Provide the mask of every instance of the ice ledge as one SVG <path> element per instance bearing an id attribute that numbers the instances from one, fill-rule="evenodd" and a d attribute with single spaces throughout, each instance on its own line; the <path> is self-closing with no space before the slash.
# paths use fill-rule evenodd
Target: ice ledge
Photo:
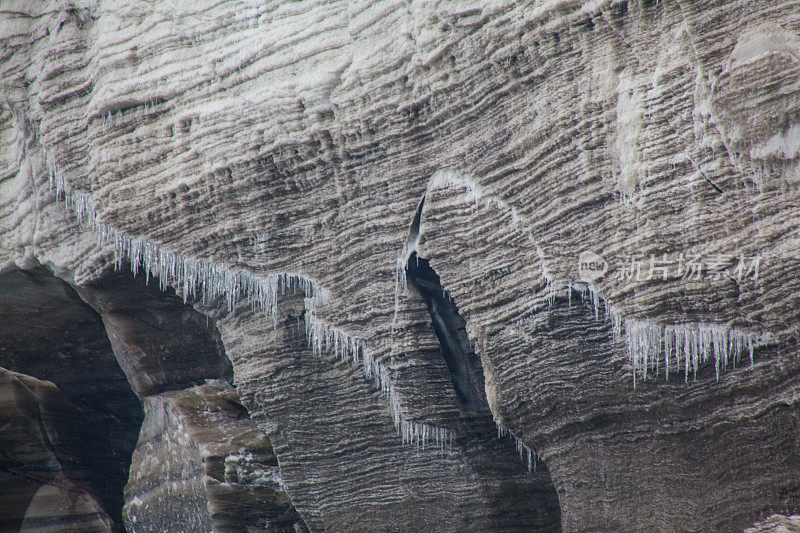
<path id="1" fill-rule="evenodd" d="M 652 319 L 626 318 L 619 309 L 612 305 L 596 287 L 589 283 L 555 280 L 548 268 L 544 251 L 535 239 L 531 223 L 513 205 L 496 193 L 481 185 L 474 179 L 450 169 L 443 169 L 434 173 L 428 184 L 427 191 L 440 188 L 464 189 L 464 201 L 475 206 L 482 204 L 508 213 L 512 227 L 526 236 L 542 262 L 542 278 L 547 284 L 548 300 L 553 303 L 558 293 L 564 290 L 571 305 L 573 292 L 577 292 L 583 300 L 589 300 L 594 308 L 595 317 L 599 319 L 602 308 L 606 319 L 611 320 L 614 339 L 624 338 L 632 368 L 634 387 L 638 376 L 645 380 L 653 373 L 658 374 L 663 360 L 665 378 L 669 378 L 670 367 L 677 372 L 684 371 L 687 382 L 690 371 L 695 374 L 702 364 L 713 358 L 717 380 L 722 371 L 737 364 L 746 352 L 752 364 L 754 348 L 774 342 L 774 336 L 769 333 L 733 328 L 723 324 L 696 322 L 673 324 L 662 324 Z"/>

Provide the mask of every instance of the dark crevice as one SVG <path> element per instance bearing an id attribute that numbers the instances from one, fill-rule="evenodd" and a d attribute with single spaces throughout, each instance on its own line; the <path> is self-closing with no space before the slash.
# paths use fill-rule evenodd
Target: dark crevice
<path id="1" fill-rule="evenodd" d="M 503 481 L 491 487 L 483 486 L 480 491 L 496 510 L 495 522 L 499 530 L 560 531 L 560 508 L 557 494 L 546 465 L 541 464 L 526 476 L 525 469 L 531 466 L 526 459 L 520 459 L 513 439 L 500 438 L 486 397 L 483 368 L 480 357 L 476 353 L 466 331 L 466 323 L 452 298 L 442 287 L 440 278 L 427 259 L 419 257 L 412 246 L 406 268 L 407 283 L 416 290 L 425 302 L 430 315 L 434 332 L 439 341 L 443 358 L 450 375 L 461 418 L 455 441 L 464 452 L 468 466 L 482 473 L 491 471 Z M 412 232 L 419 227 L 419 212 L 412 226 Z"/>
<path id="2" fill-rule="evenodd" d="M 414 218 L 412 221 L 409 231 L 408 244 L 410 245 L 414 243 L 418 240 L 421 220 L 422 211 L 424 207 L 425 201 L 425 197 L 424 194 L 418 206 Z"/>
<path id="3" fill-rule="evenodd" d="M 417 256 L 416 252 L 412 252 L 406 266 L 406 273 L 409 284 L 417 290 L 424 300 L 431 317 L 433 329 L 440 343 L 442 354 L 449 372 L 462 416 L 466 417 L 489 413 L 489 406 L 485 395 L 483 370 L 479 357 L 475 353 L 466 331 L 466 323 L 459 313 L 457 307 L 450 296 L 442 287 L 439 276 L 431 267 L 428 260 Z M 414 221 L 418 226 L 419 216 Z"/>

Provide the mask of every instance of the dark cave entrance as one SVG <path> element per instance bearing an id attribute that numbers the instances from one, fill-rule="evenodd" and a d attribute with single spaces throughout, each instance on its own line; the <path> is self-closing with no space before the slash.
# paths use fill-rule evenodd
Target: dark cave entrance
<path id="1" fill-rule="evenodd" d="M 59 506 L 46 501 L 54 492 L 75 501 L 94 501 L 101 510 L 97 516 L 111 519 L 113 529 L 124 531 L 122 513 L 133 454 L 144 418 L 142 399 L 169 391 L 182 390 L 204 383 L 206 379 L 222 379 L 232 384 L 232 368 L 222 346 L 216 326 L 171 291 L 164 292 L 147 284 L 143 273 L 135 276 L 128 270 L 108 272 L 89 285 L 73 287 L 41 266 L 27 270 L 15 269 L 0 275 L 0 403 L 5 400 L 6 410 L 0 410 L 0 474 L 0 531 L 12 531 L 47 520 L 96 520 L 96 515 L 47 515 Z"/>
<path id="2" fill-rule="evenodd" d="M 101 317 L 78 296 L 70 286 L 42 267 L 30 270 L 14 269 L 0 276 L 0 366 L 3 370 L 2 396 L 11 402 L 0 416 L 0 424 L 5 428 L 0 436 L 0 522 L 0 530 L 18 530 L 24 523 L 34 525 L 47 518 L 35 512 L 42 510 L 36 494 L 60 494 L 66 498 L 79 498 L 82 493 L 93 499 L 120 530 L 124 487 L 143 416 L 140 403 L 115 357 Z"/>

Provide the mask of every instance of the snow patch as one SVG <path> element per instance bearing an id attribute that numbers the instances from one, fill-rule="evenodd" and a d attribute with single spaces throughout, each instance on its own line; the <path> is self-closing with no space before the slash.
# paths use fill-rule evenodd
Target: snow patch
<path id="1" fill-rule="evenodd" d="M 129 507 L 136 506 L 142 506 L 145 502 L 138 496 L 134 496 L 132 499 L 127 502 L 127 506 Z"/>
<path id="2" fill-rule="evenodd" d="M 775 32 L 774 29 L 770 29 L 765 27 L 763 32 L 759 32 L 746 34 L 739 38 L 731 54 L 731 60 L 734 65 L 747 63 L 758 59 L 770 53 L 784 53 L 789 55 L 800 62 L 800 42 L 797 37 L 788 32 Z"/>
<path id="3" fill-rule="evenodd" d="M 800 123 L 791 125 L 785 133 L 776 133 L 760 145 L 756 146 L 751 149 L 751 159 L 765 159 L 769 157 L 773 157 L 789 159 L 795 159 L 800 153 Z"/>

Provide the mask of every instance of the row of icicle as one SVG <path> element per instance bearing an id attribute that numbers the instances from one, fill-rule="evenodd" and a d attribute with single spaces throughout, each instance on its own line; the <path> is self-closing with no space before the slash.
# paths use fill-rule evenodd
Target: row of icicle
<path id="1" fill-rule="evenodd" d="M 89 227 L 97 234 L 99 244 L 112 243 L 114 248 L 114 267 L 119 269 L 128 262 L 134 275 L 143 269 L 148 282 L 151 277 L 157 277 L 162 291 L 169 286 L 181 291 L 185 302 L 198 296 L 205 305 L 224 297 L 231 312 L 240 301 L 249 301 L 254 309 L 259 308 L 276 324 L 278 295 L 299 289 L 305 296 L 306 315 L 305 319 L 307 340 L 315 356 L 330 349 L 343 360 L 351 360 L 356 366 L 360 364 L 367 379 L 371 380 L 386 398 L 393 421 L 405 444 L 410 444 L 423 449 L 431 443 L 445 450 L 450 450 L 454 436 L 451 430 L 404 418 L 400 395 L 395 389 L 384 366 L 374 359 L 366 348 L 366 342 L 324 322 L 317 317 L 316 309 L 328 301 L 328 292 L 300 273 L 280 273 L 264 276 L 245 270 L 232 271 L 221 267 L 211 261 L 196 259 L 165 250 L 161 245 L 126 234 L 100 221 L 88 195 L 72 189 L 59 167 L 54 164 L 45 149 L 44 158 L 51 188 L 55 190 L 57 200 L 62 200 L 80 223 Z"/>
<path id="2" fill-rule="evenodd" d="M 115 112 L 109 110 L 101 115 L 101 125 L 104 131 L 105 131 L 112 127 L 116 126 L 120 118 L 127 110 L 119 110 Z M 156 108 L 160 101 L 156 99 L 150 99 L 135 107 L 141 107 L 145 114 Z M 129 110 L 133 108 L 128 108 Z"/>
<path id="3" fill-rule="evenodd" d="M 560 290 L 566 290 L 568 302 L 571 306 L 573 292 L 578 293 L 582 300 L 592 305 L 596 319 L 600 319 L 601 301 L 605 318 L 611 321 L 613 340 L 625 339 L 635 386 L 637 375 L 646 380 L 650 373 L 658 374 L 663 363 L 665 378 L 669 379 L 671 368 L 677 373 L 684 371 L 684 379 L 688 381 L 690 372 L 696 375 L 701 365 L 713 358 L 716 376 L 719 380 L 720 373 L 730 367 L 735 367 L 744 355 L 748 354 L 751 365 L 754 358 L 754 349 L 772 341 L 770 334 L 732 328 L 722 324 L 706 323 L 660 324 L 651 320 L 626 318 L 613 306 L 591 284 L 575 282 L 560 283 L 550 282 L 548 286 L 548 300 L 551 306 Z"/>
<path id="4" fill-rule="evenodd" d="M 535 471 L 537 462 L 541 461 L 538 454 L 531 448 L 526 445 L 522 440 L 517 437 L 508 429 L 498 424 L 497 423 L 498 438 L 509 437 L 515 439 L 516 448 L 521 458 L 527 465 L 528 471 Z"/>

